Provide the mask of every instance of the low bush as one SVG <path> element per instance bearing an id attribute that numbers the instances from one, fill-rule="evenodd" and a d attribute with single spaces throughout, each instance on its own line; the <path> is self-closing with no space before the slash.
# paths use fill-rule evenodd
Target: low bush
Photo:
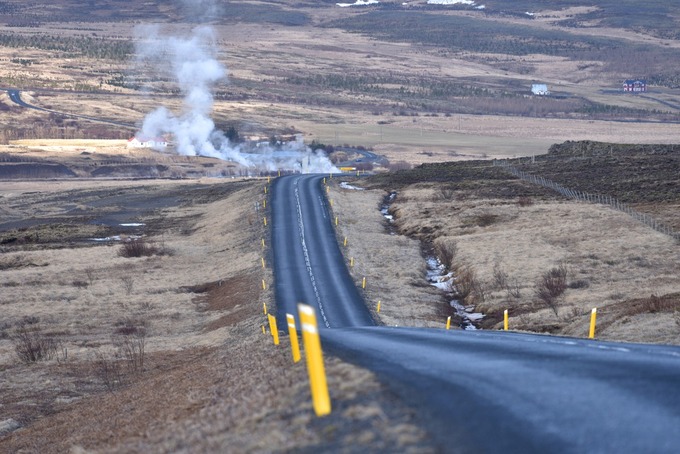
<path id="1" fill-rule="evenodd" d="M 150 256 L 156 255 L 159 251 L 157 247 L 148 243 L 142 239 L 135 239 L 123 243 L 120 248 L 118 253 L 120 257 L 130 258 L 134 258 Z"/>
<path id="2" fill-rule="evenodd" d="M 568 271 L 565 265 L 561 265 L 551 269 L 543 274 L 536 286 L 535 293 L 539 300 L 547 307 L 553 310 L 556 316 L 558 316 L 559 297 L 567 290 L 567 277 Z"/>
<path id="3" fill-rule="evenodd" d="M 456 258 L 457 254 L 457 245 L 455 241 L 445 241 L 443 240 L 435 242 L 434 248 L 434 252 L 437 257 L 441 263 L 445 266 L 447 270 L 452 270 L 454 266 L 454 262 Z"/>
<path id="4" fill-rule="evenodd" d="M 34 363 L 45 360 L 56 359 L 66 359 L 67 351 L 58 340 L 44 333 L 37 324 L 33 326 L 22 322 L 19 327 L 9 336 L 12 342 L 16 353 L 20 360 L 27 364 Z"/>

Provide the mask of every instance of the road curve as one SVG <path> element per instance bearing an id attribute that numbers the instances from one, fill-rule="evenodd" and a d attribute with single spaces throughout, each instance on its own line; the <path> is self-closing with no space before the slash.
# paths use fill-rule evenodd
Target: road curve
<path id="1" fill-rule="evenodd" d="M 448 331 L 429 329 L 373 327 L 324 331 L 322 335 L 324 350 L 373 370 L 399 394 L 426 415 L 432 425 L 431 430 L 445 451 L 472 452 L 676 453 L 680 445 L 680 347 L 601 342 L 549 336 L 493 332 Z"/>
<path id="2" fill-rule="evenodd" d="M 441 450 L 447 452 L 474 452 L 661 453 L 676 453 L 680 444 L 680 347 L 616 343 L 515 333 L 376 327 L 349 274 L 339 249 L 319 175 L 295 175 L 276 179 L 272 186 L 272 241 L 279 324 L 284 323 L 286 313 L 297 314 L 296 303 L 303 302 L 316 306 L 322 327 L 321 334 L 324 349 L 348 361 L 371 369 L 404 400 L 425 416 L 424 421 Z"/>
<path id="3" fill-rule="evenodd" d="M 4 89 L 6 90 L 11 101 L 22 107 L 45 112 L 61 115 L 67 117 L 83 119 L 96 122 L 131 128 L 136 128 L 135 125 L 109 120 L 84 115 L 61 112 L 33 105 L 26 102 L 22 99 L 20 90 L 14 89 Z"/>
<path id="4" fill-rule="evenodd" d="M 331 328 L 375 325 L 372 318 L 350 275 L 336 240 L 333 221 L 322 187 L 323 175 L 291 175 L 278 178 L 273 182 L 271 195 L 272 225 L 271 235 L 278 323 L 284 326 L 286 312 L 297 316 L 297 304 L 302 302 L 316 308 L 320 327 Z"/>

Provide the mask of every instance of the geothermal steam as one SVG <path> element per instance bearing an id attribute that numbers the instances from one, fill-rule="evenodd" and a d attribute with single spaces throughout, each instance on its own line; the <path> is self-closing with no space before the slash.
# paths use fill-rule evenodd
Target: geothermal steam
<path id="1" fill-rule="evenodd" d="M 210 116 L 213 106 L 213 89 L 218 83 L 226 80 L 227 70 L 215 57 L 215 42 L 213 29 L 201 26 L 194 29 L 188 38 L 160 36 L 157 29 L 148 27 L 143 30 L 145 38 L 140 40 L 137 50 L 138 63 L 145 63 L 160 72 L 162 76 L 174 78 L 183 97 L 182 112 L 174 113 L 163 106 L 146 115 L 139 135 L 150 138 L 171 134 L 175 140 L 177 150 L 180 154 L 190 156 L 208 156 L 236 162 L 242 166 L 270 171 L 281 169 L 305 172 L 333 172 L 338 170 L 322 152 L 313 152 L 300 141 L 286 144 L 279 149 L 273 149 L 268 146 L 258 148 L 256 153 L 244 151 L 240 145 L 230 143 L 223 132 L 217 129 Z"/>

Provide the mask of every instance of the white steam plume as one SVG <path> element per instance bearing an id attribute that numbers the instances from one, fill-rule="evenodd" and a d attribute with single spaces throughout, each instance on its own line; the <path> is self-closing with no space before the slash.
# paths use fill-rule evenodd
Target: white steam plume
<path id="1" fill-rule="evenodd" d="M 245 152 L 238 144 L 231 144 L 222 131 L 216 129 L 210 116 L 213 106 L 213 89 L 219 83 L 226 80 L 228 70 L 215 58 L 216 50 L 213 30 L 209 27 L 201 26 L 193 29 L 190 37 L 169 37 L 159 34 L 157 28 L 144 27 L 144 39 L 138 40 L 137 53 L 138 61 L 148 63 L 163 76 L 171 76 L 176 82 L 183 97 L 182 111 L 177 115 L 163 106 L 148 114 L 145 118 L 139 135 L 149 138 L 172 134 L 178 153 L 189 156 L 201 155 L 233 161 L 243 166 L 267 171 L 290 170 L 305 172 L 337 172 L 338 170 L 322 152 L 313 152 L 300 141 L 289 143 L 276 150 L 266 146 L 257 148 L 257 152 Z"/>

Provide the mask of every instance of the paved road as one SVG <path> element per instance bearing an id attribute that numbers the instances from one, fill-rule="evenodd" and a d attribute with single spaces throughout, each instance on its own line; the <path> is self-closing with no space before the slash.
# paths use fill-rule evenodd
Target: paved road
<path id="1" fill-rule="evenodd" d="M 44 108 L 27 103 L 22 99 L 20 90 L 14 89 L 6 89 L 11 101 L 22 107 L 69 117 L 83 119 L 96 122 L 131 128 L 136 128 L 136 125 L 125 123 L 93 117 L 84 115 L 61 112 L 54 110 Z"/>
<path id="2" fill-rule="evenodd" d="M 473 452 L 680 453 L 680 347 L 624 344 L 514 333 L 453 331 L 375 326 L 348 273 L 339 251 L 321 185 L 322 176 L 291 176 L 277 179 L 272 188 L 274 270 L 280 323 L 285 312 L 295 313 L 295 304 L 302 300 L 323 311 L 321 334 L 325 350 L 375 371 L 382 380 L 423 415 L 427 427 L 442 450 L 449 452 Z"/>
<path id="3" fill-rule="evenodd" d="M 297 316 L 297 303 L 302 302 L 316 307 L 320 326 L 337 328 L 341 327 L 374 325 L 373 320 L 349 274 L 335 237 L 333 223 L 322 188 L 324 175 L 292 175 L 275 179 L 272 188 L 272 246 L 274 253 L 275 293 L 277 302 L 279 326 L 284 326 L 286 312 Z"/>

